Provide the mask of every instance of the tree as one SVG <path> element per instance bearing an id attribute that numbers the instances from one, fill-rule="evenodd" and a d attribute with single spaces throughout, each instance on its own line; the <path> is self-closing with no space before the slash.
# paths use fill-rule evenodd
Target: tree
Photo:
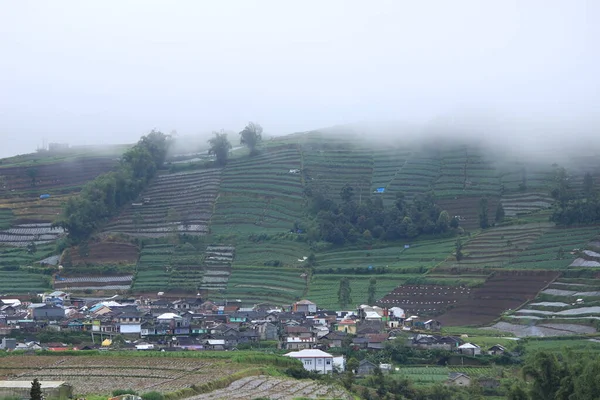
<path id="1" fill-rule="evenodd" d="M 447 211 L 443 210 L 445 211 L 441 211 L 439 215 L 437 220 L 436 227 L 439 232 L 445 232 L 449 229 L 451 220 L 449 215 Z"/>
<path id="2" fill-rule="evenodd" d="M 37 247 L 35 241 L 31 241 L 27 246 L 27 252 L 30 254 L 35 253 L 37 251 Z"/>
<path id="3" fill-rule="evenodd" d="M 372 305 L 375 303 L 376 295 L 376 280 L 375 278 L 371 278 L 369 282 L 368 291 L 368 297 L 367 304 Z"/>
<path id="4" fill-rule="evenodd" d="M 353 199 L 354 195 L 354 188 L 349 184 L 345 184 L 340 191 L 340 198 L 346 203 L 348 203 Z"/>
<path id="5" fill-rule="evenodd" d="M 341 307 L 345 307 L 352 302 L 351 295 L 351 291 L 350 282 L 347 277 L 342 277 L 344 278 L 340 279 L 338 294 L 338 301 Z"/>
<path id="6" fill-rule="evenodd" d="M 42 400 L 43 398 L 42 392 L 41 385 L 38 379 L 36 378 L 32 381 L 31 385 L 30 396 L 30 400 Z"/>
<path id="7" fill-rule="evenodd" d="M 562 246 L 560 246 L 557 252 L 557 256 L 556 259 L 559 260 L 563 259 L 564 257 L 564 250 Z"/>
<path id="8" fill-rule="evenodd" d="M 256 148 L 259 143 L 262 139 L 262 135 L 263 129 L 259 124 L 253 122 L 249 122 L 243 130 L 239 132 L 240 136 L 240 144 L 245 145 L 250 149 L 250 155 L 256 154 Z"/>
<path id="9" fill-rule="evenodd" d="M 489 227 L 488 210 L 488 199 L 486 198 L 481 198 L 479 204 L 479 224 L 482 229 L 486 229 Z"/>
<path id="10" fill-rule="evenodd" d="M 463 258 L 464 256 L 462 252 L 462 246 L 463 248 L 462 242 L 460 238 L 458 238 L 455 245 L 455 257 L 458 262 L 460 262 Z"/>
<path id="11" fill-rule="evenodd" d="M 460 223 L 458 218 L 455 216 L 451 219 L 450 226 L 451 228 L 456 229 L 458 228 Z"/>
<path id="12" fill-rule="evenodd" d="M 522 370 L 523 376 L 532 380 L 530 392 L 530 397 L 537 400 L 553 400 L 561 385 L 561 381 L 565 372 L 555 355 L 551 353 L 541 352 L 537 352 L 525 365 Z"/>
<path id="13" fill-rule="evenodd" d="M 213 132 L 214 135 L 215 136 L 208 140 L 210 147 L 208 154 L 213 154 L 216 158 L 216 163 L 219 165 L 225 165 L 229 156 L 229 152 L 232 148 L 231 144 L 227 138 L 227 134 L 222 129 L 221 132 Z"/>
<path id="14" fill-rule="evenodd" d="M 504 221 L 505 213 L 505 211 L 501 202 L 499 202 L 497 208 L 496 207 L 495 221 L 496 223 L 500 223 Z"/>
<path id="15" fill-rule="evenodd" d="M 37 182 L 38 171 L 37 168 L 28 168 L 26 171 L 27 176 L 31 179 L 31 186 L 35 186 Z"/>

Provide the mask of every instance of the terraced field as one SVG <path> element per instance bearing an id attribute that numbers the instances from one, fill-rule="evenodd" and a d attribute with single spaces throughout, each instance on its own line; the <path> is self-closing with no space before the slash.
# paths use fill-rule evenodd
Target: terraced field
<path id="1" fill-rule="evenodd" d="M 548 230 L 552 228 L 553 223 L 534 223 L 530 224 L 515 225 L 486 230 L 471 239 L 464 245 L 463 252 L 465 256 L 460 262 L 452 261 L 447 262 L 443 267 L 476 268 L 499 267 L 505 267 L 513 257 L 517 256 L 526 249 Z"/>
<path id="2" fill-rule="evenodd" d="M 303 168 L 300 152 L 295 145 L 266 148 L 263 153 L 257 156 L 229 161 L 224 171 L 218 199 L 215 206 L 215 211 L 211 221 L 211 229 L 214 234 L 245 233 L 245 234 L 262 232 L 271 233 L 289 231 L 293 226 L 294 222 L 302 220 L 304 215 L 304 205 L 302 175 L 299 171 Z"/>
<path id="3" fill-rule="evenodd" d="M 419 366 L 415 366 L 413 367 L 401 367 L 397 373 L 399 377 L 408 379 L 412 382 L 419 386 L 426 386 L 447 381 L 450 373 L 457 372 L 465 374 L 472 378 L 487 377 L 494 377 L 495 373 L 492 367 L 468 367 L 463 366 L 459 367 Z"/>
<path id="4" fill-rule="evenodd" d="M 217 390 L 209 393 L 191 397 L 188 399 L 195 400 L 240 399 L 240 400 L 266 398 L 276 400 L 291 400 L 300 398 L 305 399 L 343 399 L 350 400 L 354 397 L 340 388 L 316 381 L 308 380 L 296 380 L 264 376 L 251 377 L 243 378 L 232 383 L 226 388 Z"/>
<path id="5" fill-rule="evenodd" d="M 138 237 L 166 237 L 176 232 L 194 235 L 203 235 L 208 233 L 208 226 L 219 189 L 221 170 L 217 169 L 202 170 L 159 175 L 142 194 L 139 200 L 126 207 L 120 215 L 109 223 L 104 230 L 107 233 L 122 233 Z"/>
<path id="6" fill-rule="evenodd" d="M 0 244 L 24 247 L 33 242 L 37 245 L 51 243 L 64 235 L 64 229 L 57 227 L 53 228 L 50 223 L 31 223 L 29 224 L 24 224 L 16 225 L 8 229 L 0 231 Z"/>
<path id="7" fill-rule="evenodd" d="M 508 267 L 517 269 L 566 269 L 574 260 L 577 256 L 575 253 L 571 254 L 572 250 L 583 248 L 586 244 L 600 233 L 600 227 L 596 226 L 588 226 L 584 227 L 564 228 L 553 228 L 548 230 L 533 242 L 529 244 L 525 250 L 521 252 L 512 260 Z M 561 247 L 564 250 L 562 256 L 559 254 Z"/>
<path id="8" fill-rule="evenodd" d="M 458 196 L 453 198 L 444 198 L 436 200 L 436 204 L 442 209 L 447 211 L 451 217 L 458 217 L 460 226 L 467 232 L 471 232 L 480 229 L 479 214 L 481 197 L 460 197 Z M 499 201 L 498 197 L 492 197 L 488 196 L 488 207 L 487 209 L 490 223 L 494 222 L 495 213 Z"/>
<path id="9" fill-rule="evenodd" d="M 221 291 L 226 289 L 231 272 L 231 268 L 235 255 L 235 247 L 223 245 L 210 245 L 206 247 L 204 259 L 204 267 L 205 271 L 199 289 L 209 291 Z"/>
<path id="10" fill-rule="evenodd" d="M 164 291 L 169 281 L 169 274 L 168 267 L 170 266 L 174 248 L 172 244 L 158 244 L 156 245 L 147 245 L 142 248 L 136 268 L 136 273 L 133 288 L 137 292 L 160 291 Z"/>
<path id="11" fill-rule="evenodd" d="M 51 279 L 50 272 L 41 267 L 37 262 L 47 257 L 53 253 L 54 249 L 54 245 L 39 245 L 35 252 L 30 253 L 23 247 L 10 247 L 0 246 L 0 276 L 4 279 L 0 279 L 0 294 L 14 294 L 37 293 L 42 292 L 51 288 Z"/>
<path id="12" fill-rule="evenodd" d="M 504 194 L 501 199 L 501 202 L 505 212 L 505 217 L 516 217 L 516 216 L 533 212 L 550 208 L 552 204 L 553 200 L 547 193 L 541 192 L 529 192 L 523 193 L 518 193 Z"/>
<path id="13" fill-rule="evenodd" d="M 484 325 L 490 323 L 501 315 L 505 310 L 516 309 L 526 302 L 532 300 L 545 287 L 555 280 L 559 273 L 544 271 L 496 271 L 483 285 L 472 290 L 468 298 L 458 301 L 454 307 L 437 318 L 444 325 L 450 326 L 467 325 Z"/>
<path id="14" fill-rule="evenodd" d="M 215 360 L 171 357 L 145 357 L 87 356 L 28 356 L 3 356 L 0 368 L 0 377 L 9 380 L 32 380 L 37 377 L 39 380 L 66 381 L 73 386 L 74 393 L 81 395 L 89 394 L 106 395 L 117 389 L 133 389 L 140 392 L 155 391 L 166 393 L 213 381 L 242 369 L 244 365 Z M 90 379 L 90 375 L 94 375 L 94 379 Z"/>

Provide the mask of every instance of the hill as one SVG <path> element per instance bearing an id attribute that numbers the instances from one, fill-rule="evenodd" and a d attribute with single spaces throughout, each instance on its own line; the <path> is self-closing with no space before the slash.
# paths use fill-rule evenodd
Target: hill
<path id="1" fill-rule="evenodd" d="M 398 306 L 423 315 L 439 316 L 446 324 L 482 324 L 492 322 L 508 308 L 517 308 L 534 297 L 558 276 L 581 277 L 596 275 L 600 263 L 573 263 L 584 247 L 592 248 L 600 233 L 599 225 L 559 227 L 549 220 L 555 200 L 551 195 L 561 168 L 549 155 L 546 161 L 514 159 L 470 141 L 393 141 L 381 146 L 343 129 L 341 135 L 326 131 L 307 132 L 265 140 L 254 155 L 236 147 L 225 165 L 215 165 L 215 160 L 204 153 L 171 154 L 136 200 L 123 206 L 89 241 L 70 248 L 62 239 L 64 232 L 49 226 L 66 199 L 77 194 L 83 184 L 118 165 L 119 154 L 86 152 L 61 155 L 32 155 L 2 160 L 0 167 L 3 185 L 0 202 L 0 267 L 21 285 L 0 284 L 0 293 L 27 293 L 53 287 L 107 294 L 130 289 L 134 293 L 201 293 L 207 298 L 282 305 L 306 297 L 327 308 L 341 308 L 337 294 L 341 278 L 349 278 L 352 304 L 366 303 L 370 297 L 383 306 Z M 586 160 L 586 164 L 568 168 L 568 193 L 584 193 L 588 173 L 597 191 L 600 175 L 598 165 Z M 324 233 L 330 223 L 342 233 L 336 245 Z M 517 280 L 511 291 L 497 289 Z M 457 238 L 463 257 L 456 260 Z M 481 230 L 482 217 L 491 225 Z M 55 267 L 59 262 L 64 267 L 58 275 Z M 52 262 L 36 263 L 51 256 Z"/>

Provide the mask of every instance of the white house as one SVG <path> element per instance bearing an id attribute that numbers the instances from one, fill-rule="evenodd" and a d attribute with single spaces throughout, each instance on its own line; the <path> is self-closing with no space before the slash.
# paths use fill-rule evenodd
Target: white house
<path id="1" fill-rule="evenodd" d="M 458 347 L 459 352 L 462 354 L 474 356 L 475 355 L 480 355 L 481 353 L 481 348 L 477 345 L 470 343 L 466 343 Z"/>
<path id="2" fill-rule="evenodd" d="M 312 371 L 324 374 L 333 372 L 333 364 L 334 358 L 332 355 L 317 349 L 306 349 L 301 351 L 291 352 L 284 355 L 286 356 L 295 358 L 301 361 L 305 369 L 309 371 Z"/>

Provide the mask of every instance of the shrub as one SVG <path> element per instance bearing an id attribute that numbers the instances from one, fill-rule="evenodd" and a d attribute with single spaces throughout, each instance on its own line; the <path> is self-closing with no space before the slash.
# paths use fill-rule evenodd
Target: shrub
<path id="1" fill-rule="evenodd" d="M 112 391 L 112 395 L 114 396 L 118 396 L 127 394 L 138 395 L 138 392 L 132 389 L 116 389 Z"/>
<path id="2" fill-rule="evenodd" d="M 143 400 L 164 400 L 164 395 L 161 393 L 156 391 L 152 391 L 142 394 L 141 396 Z"/>

